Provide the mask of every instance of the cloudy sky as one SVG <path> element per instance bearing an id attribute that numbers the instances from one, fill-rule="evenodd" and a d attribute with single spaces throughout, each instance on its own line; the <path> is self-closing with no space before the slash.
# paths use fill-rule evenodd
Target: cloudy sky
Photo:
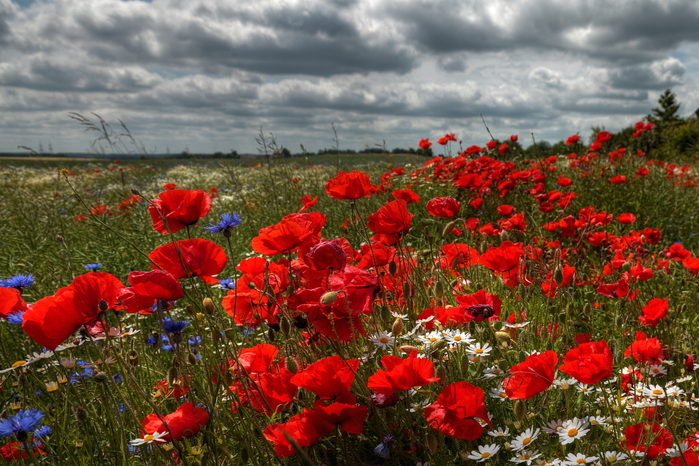
<path id="1" fill-rule="evenodd" d="M 66 152 L 85 152 L 94 137 L 69 117 L 69 112 L 96 113 L 117 127 L 120 118 L 147 151 L 207 153 L 217 151 L 257 152 L 255 137 L 260 128 L 275 135 L 278 143 L 297 153 L 302 143 L 309 151 L 334 147 L 331 123 L 337 128 L 341 148 L 360 149 L 385 142 L 388 148 L 416 146 L 420 138 L 455 133 L 465 146 L 489 140 L 480 118 L 482 113 L 495 136 L 502 139 L 517 133 L 526 146 L 532 137 L 553 142 L 578 132 L 587 138 L 591 125 L 603 125 L 611 131 L 635 123 L 654 107 L 661 92 L 671 87 L 682 104 L 681 112 L 686 117 L 699 107 L 699 2 L 684 0 L 157 0 L 0 0 L 0 151 L 13 151 L 20 145 Z"/>

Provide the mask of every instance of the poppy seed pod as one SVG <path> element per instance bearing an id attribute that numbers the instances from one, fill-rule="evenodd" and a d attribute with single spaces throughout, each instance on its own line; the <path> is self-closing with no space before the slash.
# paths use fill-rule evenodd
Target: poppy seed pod
<path id="1" fill-rule="evenodd" d="M 445 237 L 451 234 L 456 226 L 456 221 L 452 221 L 447 224 L 444 228 L 442 232 L 442 236 Z"/>
<path id="2" fill-rule="evenodd" d="M 395 336 L 400 336 L 403 332 L 405 327 L 404 326 L 403 321 L 401 317 L 397 317 L 394 322 L 392 326 L 392 334 Z"/>
<path id="3" fill-rule="evenodd" d="M 330 306 L 331 305 L 336 301 L 339 295 L 340 294 L 336 291 L 331 291 L 324 293 L 320 300 L 321 304 Z"/>
<path id="4" fill-rule="evenodd" d="M 215 309 L 215 305 L 212 299 L 207 297 L 203 299 L 203 305 L 204 309 L 209 315 L 213 314 L 213 313 Z"/>
<path id="5" fill-rule="evenodd" d="M 524 419 L 526 412 L 526 405 L 524 401 L 520 399 L 519 399 L 515 401 L 514 406 L 514 413 L 516 418 L 520 421 Z"/>
<path id="6" fill-rule="evenodd" d="M 296 374 L 298 373 L 298 364 L 294 358 L 287 358 L 286 361 L 286 367 L 291 373 Z"/>
<path id="7" fill-rule="evenodd" d="M 400 350 L 405 353 L 407 354 L 411 354 L 414 351 L 418 351 L 418 348 L 414 346 L 410 345 L 402 345 L 404 346 L 400 346 Z"/>

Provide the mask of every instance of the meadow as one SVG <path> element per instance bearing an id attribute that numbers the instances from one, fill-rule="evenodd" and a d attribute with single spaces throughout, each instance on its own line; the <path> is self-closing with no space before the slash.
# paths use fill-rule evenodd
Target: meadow
<path id="1" fill-rule="evenodd" d="M 313 158 L 290 158 L 245 167 L 235 160 L 3 162 L 0 171 L 0 410 L 1 457 L 19 464 L 84 465 L 458 465 L 699 464 L 699 405 L 695 371 L 699 260 L 697 163 L 654 159 L 654 152 L 642 150 L 643 134 L 623 148 L 604 130 L 585 146 L 577 135 L 567 140 L 566 153 L 531 158 L 518 148 L 517 138 L 460 149 L 451 134 L 435 146 L 436 157 L 331 157 L 323 165 Z"/>

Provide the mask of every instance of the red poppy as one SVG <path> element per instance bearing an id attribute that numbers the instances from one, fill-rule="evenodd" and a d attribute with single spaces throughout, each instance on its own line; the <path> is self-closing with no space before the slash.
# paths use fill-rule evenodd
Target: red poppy
<path id="1" fill-rule="evenodd" d="M 643 363 L 658 364 L 660 360 L 664 358 L 662 343 L 655 337 L 649 339 L 644 332 L 636 332 L 636 340 L 627 349 L 624 355 L 626 357 L 632 356 L 639 362 Z"/>
<path id="2" fill-rule="evenodd" d="M 459 308 L 468 319 L 467 321 L 474 320 L 478 322 L 486 320 L 490 321 L 499 320 L 499 316 L 501 312 L 502 303 L 499 297 L 482 289 L 473 294 L 459 295 L 455 298 L 460 304 Z"/>
<path id="3" fill-rule="evenodd" d="M 163 185 L 163 188 L 167 190 L 173 190 L 177 187 L 175 183 L 165 183 L 167 184 Z"/>
<path id="4" fill-rule="evenodd" d="M 312 269 L 316 271 L 335 270 L 341 270 L 347 265 L 347 254 L 338 242 L 333 241 L 323 241 L 313 246 L 303 257 L 303 261 Z"/>
<path id="5" fill-rule="evenodd" d="M 281 412 L 291 404 L 297 395 L 298 389 L 290 380 L 295 375 L 285 367 L 277 372 L 265 372 L 253 373 L 249 375 L 250 382 L 244 383 L 239 381 L 230 389 L 237 393 L 241 404 L 245 405 L 249 404 L 253 409 L 268 416 Z"/>
<path id="6" fill-rule="evenodd" d="M 243 349 L 238 358 L 238 363 L 240 367 L 244 369 L 246 373 L 250 374 L 251 373 L 264 372 L 268 371 L 272 363 L 280 351 L 276 346 L 269 344 L 259 344 L 252 347 Z"/>
<path id="7" fill-rule="evenodd" d="M 143 429 L 147 434 L 162 433 L 167 433 L 162 438 L 165 442 L 179 441 L 193 436 L 200 432 L 202 426 L 206 425 L 209 419 L 209 414 L 206 409 L 195 407 L 192 401 L 179 406 L 176 411 L 167 415 L 162 418 L 156 414 L 149 414 L 142 422 Z"/>
<path id="8" fill-rule="evenodd" d="M 639 317 L 641 324 L 650 328 L 656 327 L 659 322 L 668 315 L 669 309 L 669 298 L 662 299 L 658 298 L 654 298 L 642 309 L 643 315 Z"/>
<path id="9" fill-rule="evenodd" d="M 483 152 L 483 150 L 480 146 L 474 145 L 472 145 L 466 149 L 465 153 L 467 156 L 477 154 Z"/>
<path id="10" fill-rule="evenodd" d="M 339 173 L 332 179 L 327 182 L 325 186 L 326 193 L 332 198 L 340 200 L 347 200 L 358 199 L 364 197 L 370 197 L 376 190 L 376 186 L 373 185 L 368 174 L 355 170 L 350 173 L 343 171 Z"/>
<path id="11" fill-rule="evenodd" d="M 502 143 L 498 149 L 498 150 L 501 155 L 504 155 L 507 151 L 509 147 L 507 143 Z"/>
<path id="12" fill-rule="evenodd" d="M 434 403 L 425 409 L 425 416 L 430 425 L 442 434 L 470 441 L 480 438 L 485 430 L 478 421 L 479 419 L 491 425 L 485 403 L 485 394 L 483 390 L 465 381 L 447 386 Z"/>
<path id="13" fill-rule="evenodd" d="M 339 354 L 328 358 L 325 358 L 310 365 L 303 370 L 292 377 L 291 382 L 301 388 L 306 389 L 314 393 L 324 400 L 330 400 L 339 397 L 338 401 L 353 404 L 357 400 L 351 392 L 351 388 L 361 361 L 355 359 L 343 360 Z"/>
<path id="14" fill-rule="evenodd" d="M 402 200 L 398 199 L 382 207 L 375 213 L 369 216 L 368 228 L 378 234 L 381 240 L 390 245 L 395 243 L 410 230 L 413 214 L 408 211 L 406 202 Z"/>
<path id="15" fill-rule="evenodd" d="M 514 212 L 516 210 L 513 206 L 505 204 L 506 205 L 499 205 L 497 209 L 499 214 L 505 216 L 511 216 Z"/>
<path id="16" fill-rule="evenodd" d="M 610 183 L 617 184 L 623 184 L 627 182 L 627 177 L 624 175 L 618 175 L 609 179 Z"/>
<path id="17" fill-rule="evenodd" d="M 683 245 L 679 243 L 675 243 L 668 248 L 664 252 L 666 257 L 671 260 L 679 261 L 683 261 L 692 256 L 692 252 L 686 249 L 685 249 Z"/>
<path id="18" fill-rule="evenodd" d="M 336 402 L 326 405 L 322 400 L 317 400 L 314 404 L 315 412 L 318 418 L 327 423 L 334 426 L 338 426 L 344 431 L 351 434 L 358 435 L 363 433 L 365 421 L 368 415 L 368 406 L 355 406 L 354 403 L 350 404 L 340 402 Z"/>
<path id="19" fill-rule="evenodd" d="M 275 453 L 280 457 L 289 457 L 295 454 L 295 449 L 288 440 L 287 435 L 295 441 L 299 447 L 307 447 L 315 444 L 325 435 L 329 434 L 335 429 L 334 425 L 327 422 L 323 422 L 316 412 L 312 410 L 304 409 L 304 412 L 291 417 L 286 423 L 275 423 L 268 426 L 263 433 L 266 439 L 273 442 L 275 447 Z"/>
<path id="20" fill-rule="evenodd" d="M 573 181 L 569 178 L 562 176 L 558 178 L 557 182 L 560 186 L 564 187 L 568 187 L 572 185 Z"/>
<path id="21" fill-rule="evenodd" d="M 310 195 L 306 195 L 301 198 L 301 200 L 304 205 L 304 207 L 298 212 L 305 212 L 318 203 L 319 198 L 320 197 L 316 196 L 312 199 Z"/>
<path id="22" fill-rule="evenodd" d="M 565 356 L 563 362 L 559 369 L 584 384 L 595 384 L 602 380 L 606 379 L 613 376 L 613 356 L 610 348 L 605 339 L 598 342 L 592 342 L 582 343 L 577 347 L 570 350 Z"/>
<path id="23" fill-rule="evenodd" d="M 671 458 L 670 462 L 670 466 L 699 466 L 699 457 L 694 449 L 689 449 L 680 456 Z"/>
<path id="24" fill-rule="evenodd" d="M 374 241 L 370 244 L 365 244 L 361 246 L 361 252 L 362 256 L 356 266 L 363 269 L 368 269 L 372 267 L 378 267 L 388 265 L 393 259 L 397 250 L 393 247 L 388 246 L 383 243 Z"/>
<path id="25" fill-rule="evenodd" d="M 497 141 L 493 140 L 490 140 L 486 145 L 488 149 L 492 151 L 493 150 L 495 149 L 497 145 Z"/>
<path id="26" fill-rule="evenodd" d="M 688 257 L 682 261 L 683 265 L 694 275 L 695 275 L 699 274 L 699 258 L 693 257 Z"/>
<path id="27" fill-rule="evenodd" d="M 0 450 L 0 456 L 7 462 L 20 459 L 29 459 L 30 457 L 29 449 L 32 448 L 34 456 L 45 455 L 47 454 L 43 447 L 34 445 L 30 446 L 28 443 L 16 442 L 12 442 L 4 445 Z"/>
<path id="28" fill-rule="evenodd" d="M 652 423 L 643 423 L 637 424 L 627 427 L 624 432 L 625 441 L 621 444 L 630 450 L 635 451 L 644 452 L 646 457 L 650 459 L 657 459 L 659 455 L 664 453 L 667 449 L 672 447 L 674 443 L 672 433 L 653 421 Z"/>
<path id="29" fill-rule="evenodd" d="M 550 387 L 555 379 L 556 365 L 559 359 L 557 354 L 553 351 L 549 350 L 542 354 L 535 354 L 530 356 L 523 362 L 514 366 L 510 369 L 511 376 L 504 379 L 504 386 L 507 396 L 511 399 L 528 399 L 533 397 Z"/>
<path id="30" fill-rule="evenodd" d="M 392 193 L 395 198 L 401 199 L 407 203 L 417 203 L 421 202 L 421 197 L 416 193 L 411 190 L 401 189 L 403 190 L 397 190 Z"/>
<path id="31" fill-rule="evenodd" d="M 27 303 L 22 299 L 20 291 L 14 288 L 8 288 L 0 287 L 0 317 L 7 318 L 8 315 L 27 310 Z"/>
<path id="32" fill-rule="evenodd" d="M 418 351 L 413 351 L 407 359 L 404 359 L 396 356 L 388 355 L 383 356 L 381 361 L 386 371 L 381 370 L 368 378 L 368 387 L 372 390 L 385 395 L 391 395 L 398 390 L 407 390 L 414 387 L 428 385 L 439 380 L 439 378 L 434 376 L 434 363 L 429 359 L 418 357 Z"/>
<path id="33" fill-rule="evenodd" d="M 455 243 L 442 246 L 442 250 L 446 256 L 446 267 L 451 268 L 469 268 L 474 265 L 479 263 L 480 254 L 477 250 L 466 244 L 460 243 Z"/>
<path id="34" fill-rule="evenodd" d="M 198 238 L 194 238 L 166 244 L 154 250 L 148 257 L 154 262 L 153 268 L 157 269 L 159 267 L 168 272 L 176 279 L 200 277 L 207 283 L 212 284 L 216 283 L 220 280 L 213 277 L 223 271 L 228 261 L 228 258 L 223 248 L 211 241 Z"/>
<path id="35" fill-rule="evenodd" d="M 630 213 L 623 213 L 617 217 L 617 219 L 620 223 L 624 224 L 628 224 L 635 223 L 637 219 L 637 218 L 634 214 Z"/>
<path id="36" fill-rule="evenodd" d="M 459 201 L 452 197 L 438 197 L 430 200 L 426 206 L 427 211 L 430 215 L 438 217 L 453 217 L 459 213 L 461 206 Z"/>
<path id="37" fill-rule="evenodd" d="M 567 146 L 568 145 L 572 145 L 578 143 L 580 139 L 580 135 L 572 135 L 574 136 L 570 136 L 566 141 Z"/>
<path id="38" fill-rule="evenodd" d="M 24 313 L 23 328 L 28 335 L 40 344 L 52 350 L 65 341 L 68 337 L 82 326 L 91 323 L 103 312 L 114 307 L 117 301 L 117 293 L 124 287 L 123 283 L 114 276 L 105 272 L 92 272 L 78 277 L 67 287 L 61 289 L 54 295 L 42 299 Z"/>
<path id="39" fill-rule="evenodd" d="M 127 313 L 131 313 L 142 312 L 146 314 L 154 313 L 151 309 L 159 300 L 166 301 L 176 301 L 184 297 L 185 293 L 181 285 L 173 275 L 166 271 L 162 270 L 153 270 L 145 272 L 136 271 L 129 274 L 129 282 L 132 286 L 119 291 L 117 298 L 125 308 Z"/>
<path id="40" fill-rule="evenodd" d="M 163 234 L 174 233 L 196 223 L 208 214 L 211 208 L 211 196 L 202 190 L 192 190 L 174 189 L 163 192 L 159 194 L 159 199 L 153 199 L 149 209 L 155 230 Z"/>
<path id="41" fill-rule="evenodd" d="M 159 382 L 153 387 L 156 391 L 157 396 L 161 396 L 169 399 L 180 398 L 187 395 L 189 392 L 188 388 L 183 377 L 180 377 L 174 384 L 170 384 L 169 381 L 165 380 Z"/>
<path id="42" fill-rule="evenodd" d="M 426 139 L 421 139 L 419 142 L 419 147 L 424 150 L 425 150 L 429 149 L 432 145 L 432 143 L 428 140 L 430 139 L 424 138 Z"/>
<path id="43" fill-rule="evenodd" d="M 517 142 L 518 140 L 518 135 L 511 135 L 510 137 L 510 141 L 513 142 Z"/>
<path id="44" fill-rule="evenodd" d="M 306 214 L 298 214 L 295 216 L 286 216 L 282 221 L 277 224 L 261 229 L 258 236 L 252 239 L 252 247 L 258 253 L 270 256 L 291 252 L 304 244 L 313 242 L 317 239 L 316 228 L 316 224 L 309 218 L 301 216 Z"/>

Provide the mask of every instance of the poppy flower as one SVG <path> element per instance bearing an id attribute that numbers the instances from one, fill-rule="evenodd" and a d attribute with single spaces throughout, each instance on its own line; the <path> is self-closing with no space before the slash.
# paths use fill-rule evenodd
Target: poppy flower
<path id="1" fill-rule="evenodd" d="M 310 365 L 303 370 L 292 377 L 290 382 L 301 388 L 306 389 L 314 393 L 324 400 L 329 400 L 339 398 L 339 401 L 346 403 L 354 404 L 357 400 L 351 392 L 351 387 L 353 383 L 358 369 L 361 362 L 355 359 L 343 360 L 339 354 L 331 357 L 325 358 Z"/>
<path id="2" fill-rule="evenodd" d="M 459 308 L 467 317 L 469 322 L 473 320 L 479 322 L 486 320 L 490 321 L 498 319 L 501 312 L 502 303 L 499 297 L 482 289 L 473 294 L 459 295 L 455 298 L 460 304 Z"/>
<path id="3" fill-rule="evenodd" d="M 514 366 L 510 369 L 511 376 L 506 378 L 504 381 L 505 392 L 510 399 L 528 399 L 533 397 L 550 387 L 555 379 L 556 365 L 559 359 L 557 354 L 553 351 L 549 350 L 542 354 L 535 354 L 530 356 L 523 362 Z"/>
<path id="4" fill-rule="evenodd" d="M 159 267 L 168 272 L 176 279 L 200 277 L 207 283 L 214 284 L 219 281 L 212 276 L 222 272 L 228 262 L 228 258 L 223 248 L 211 241 L 198 238 L 193 238 L 163 245 L 154 250 L 148 257 L 154 262 L 153 268 L 157 269 Z"/>
<path id="5" fill-rule="evenodd" d="M 193 402 L 189 402 L 178 407 L 176 411 L 161 418 L 156 414 L 150 414 L 143 420 L 142 425 L 143 429 L 147 434 L 166 433 L 162 438 L 165 442 L 179 441 L 193 436 L 200 432 L 201 428 L 206 425 L 209 419 L 209 414 L 206 409 L 195 407 Z"/>
<path id="6" fill-rule="evenodd" d="M 0 317 L 7 318 L 8 315 L 13 314 L 27 310 L 27 303 L 22 299 L 20 290 L 13 288 L 8 288 L 0 287 Z"/>
<path id="7" fill-rule="evenodd" d="M 425 416 L 430 425 L 442 434 L 470 441 L 480 438 L 485 430 L 478 420 L 484 421 L 491 426 L 485 402 L 485 394 L 483 390 L 465 381 L 448 385 L 433 404 L 425 408 Z"/>
<path id="8" fill-rule="evenodd" d="M 28 443 L 22 442 L 12 442 L 4 445 L 0 450 L 0 456 L 7 462 L 14 460 L 25 459 L 25 460 L 30 458 L 29 448 L 33 448 L 33 456 L 46 455 L 47 453 L 42 446 L 32 445 L 31 447 Z"/>
<path id="9" fill-rule="evenodd" d="M 697 455 L 696 450 L 690 449 L 684 452 L 683 452 L 681 456 L 671 458 L 670 462 L 670 466 L 699 466 L 699 455 Z"/>
<path id="10" fill-rule="evenodd" d="M 511 135 L 510 137 L 510 141 L 513 142 L 517 142 L 518 140 L 518 135 Z"/>
<path id="11" fill-rule="evenodd" d="M 266 372 L 278 354 L 280 349 L 275 346 L 270 344 L 259 344 L 252 347 L 243 349 L 238 359 L 238 363 L 247 373 Z"/>
<path id="12" fill-rule="evenodd" d="M 298 389 L 290 380 L 295 375 L 285 367 L 277 372 L 262 372 L 249 375 L 250 382 L 245 384 L 237 381 L 235 386 L 231 386 L 231 390 L 237 393 L 241 404 L 245 405 L 249 404 L 253 409 L 268 416 L 281 412 L 291 404 L 297 395 Z"/>
<path id="13" fill-rule="evenodd" d="M 504 155 L 507 151 L 509 147 L 507 143 L 502 143 L 498 149 L 500 155 Z"/>
<path id="14" fill-rule="evenodd" d="M 370 197 L 376 190 L 376 186 L 372 184 L 368 174 L 355 170 L 350 173 L 343 171 L 339 173 L 333 178 L 326 183 L 325 188 L 327 194 L 334 199 L 343 200 L 349 200 L 358 199 L 364 197 Z"/>
<path id="15" fill-rule="evenodd" d="M 407 359 L 404 359 L 396 356 L 388 355 L 383 356 L 381 361 L 386 370 L 381 370 L 368 378 L 368 387 L 372 390 L 385 395 L 391 395 L 398 390 L 407 390 L 414 387 L 428 385 L 439 380 L 439 377 L 434 377 L 434 363 L 429 359 L 418 357 L 418 351 L 413 351 Z"/>
<path id="16" fill-rule="evenodd" d="M 605 339 L 598 342 L 588 342 L 579 344 L 576 348 L 571 349 L 565 356 L 563 362 L 559 369 L 582 383 L 591 385 L 613 376 L 613 356 L 610 348 Z"/>
<path id="17" fill-rule="evenodd" d="M 643 332 L 636 332 L 636 340 L 626 349 L 624 356 L 626 357 L 633 356 L 635 360 L 641 363 L 657 364 L 664 357 L 662 344 L 657 337 L 647 338 L 647 335 Z"/>
<path id="18" fill-rule="evenodd" d="M 406 202 L 402 200 L 398 199 L 382 207 L 375 213 L 369 216 L 368 228 L 380 235 L 381 240 L 390 245 L 395 243 L 410 230 L 413 214 L 408 211 Z"/>
<path id="19" fill-rule="evenodd" d="M 617 219 L 620 223 L 624 224 L 628 224 L 635 223 L 637 219 L 637 218 L 634 214 L 630 213 L 623 213 L 617 217 Z"/>
<path id="20" fill-rule="evenodd" d="M 136 271 L 130 273 L 128 281 L 132 286 L 119 291 L 117 298 L 125 308 L 127 313 L 131 313 L 142 312 L 146 314 L 153 314 L 152 308 L 159 300 L 166 301 L 176 301 L 184 297 L 185 293 L 180 283 L 168 272 L 164 270 L 154 270 L 145 272 Z"/>
<path id="21" fill-rule="evenodd" d="M 24 313 L 23 328 L 28 335 L 40 344 L 52 350 L 65 341 L 68 337 L 82 326 L 91 323 L 103 312 L 114 307 L 117 301 L 117 294 L 125 286 L 117 277 L 105 272 L 94 272 L 79 276 L 67 287 L 61 289 L 54 295 L 42 299 Z"/>
<path id="22" fill-rule="evenodd" d="M 287 216 L 278 223 L 260 230 L 259 235 L 252 240 L 252 248 L 258 253 L 270 256 L 291 252 L 306 243 L 313 242 L 316 238 L 316 224 L 306 217 L 301 216 L 310 214 L 298 214 L 295 216 Z"/>
<path id="23" fill-rule="evenodd" d="M 613 184 L 623 184 L 627 182 L 627 177 L 624 175 L 618 175 L 609 179 L 609 182 Z"/>
<path id="24" fill-rule="evenodd" d="M 654 298 L 642 309 L 643 315 L 639 317 L 641 324 L 650 328 L 656 327 L 659 322 L 668 315 L 669 307 L 669 298 L 662 299 L 658 298 Z"/>
<path id="25" fill-rule="evenodd" d="M 479 259 L 480 255 L 478 251 L 469 245 L 461 243 L 453 243 L 442 246 L 442 250 L 446 257 L 446 266 L 449 268 L 469 268 L 474 265 L 479 263 Z"/>
<path id="26" fill-rule="evenodd" d="M 490 140 L 486 145 L 488 149 L 492 151 L 493 150 L 495 149 L 497 145 L 497 141 L 493 140 Z"/>
<path id="27" fill-rule="evenodd" d="M 430 215 L 438 217 L 447 217 L 447 218 L 456 216 L 460 212 L 461 205 L 459 201 L 452 197 L 446 196 L 448 197 L 439 197 L 431 199 L 426 206 L 427 211 Z"/>
<path id="28" fill-rule="evenodd" d="M 426 139 L 421 139 L 419 142 L 419 147 L 424 150 L 425 150 L 429 149 L 432 145 L 432 143 L 428 140 L 430 139 L 424 138 Z"/>
<path id="29" fill-rule="evenodd" d="M 667 449 L 673 447 L 674 443 L 672 433 L 653 421 L 652 423 L 643 423 L 637 424 L 627 427 L 624 431 L 625 440 L 621 444 L 630 450 L 635 451 L 644 452 L 646 457 L 650 459 L 657 459 L 659 455 L 664 453 Z"/>
<path id="30" fill-rule="evenodd" d="M 560 186 L 564 187 L 568 187 L 572 185 L 572 183 L 573 183 L 571 179 L 563 176 L 562 176 L 558 178 L 557 182 Z"/>
<path id="31" fill-rule="evenodd" d="M 421 202 L 421 197 L 416 193 L 411 190 L 401 189 L 403 190 L 397 190 L 392 193 L 395 198 L 401 199 L 407 203 L 417 203 Z"/>
<path id="32" fill-rule="evenodd" d="M 153 199 L 149 209 L 155 230 L 163 234 L 174 233 L 196 223 L 208 214 L 211 208 L 211 198 L 209 194 L 202 190 L 194 190 L 172 189 L 163 192 L 159 194 L 159 199 Z"/>
<path id="33" fill-rule="evenodd" d="M 467 156 L 472 155 L 483 152 L 483 150 L 480 146 L 474 145 L 472 145 L 466 149 L 465 153 Z"/>
<path id="34" fill-rule="evenodd" d="M 314 410 L 304 409 L 304 412 L 293 416 L 285 423 L 275 423 L 268 426 L 263 432 L 266 439 L 274 443 L 275 453 L 281 458 L 293 456 L 295 454 L 295 450 L 288 439 L 287 436 L 293 439 L 299 447 L 307 447 L 315 444 L 325 435 L 329 434 L 335 429 L 335 425 L 328 422 L 322 422 L 322 420 Z"/>
<path id="35" fill-rule="evenodd" d="M 305 212 L 318 203 L 319 198 L 320 197 L 316 196 L 312 199 L 310 195 L 306 195 L 301 198 L 301 200 L 304 205 L 304 207 L 298 212 Z"/>
<path id="36" fill-rule="evenodd" d="M 322 241 L 311 248 L 303 257 L 303 261 L 315 271 L 322 271 L 331 269 L 336 270 L 341 270 L 347 265 L 347 255 L 344 249 L 335 241 Z"/>
<path id="37" fill-rule="evenodd" d="M 666 257 L 671 260 L 678 261 L 683 261 L 692 256 L 692 252 L 686 249 L 683 245 L 679 243 L 675 243 L 668 248 L 664 252 Z"/>
<path id="38" fill-rule="evenodd" d="M 580 135 L 572 135 L 574 136 L 570 136 L 566 141 L 567 146 L 568 145 L 572 145 L 578 143 L 580 139 Z"/>
<path id="39" fill-rule="evenodd" d="M 335 402 L 328 405 L 323 400 L 317 400 L 314 404 L 314 411 L 319 419 L 331 425 L 340 427 L 344 431 L 351 434 L 358 435 L 362 434 L 364 429 L 364 424 L 367 417 L 369 408 L 366 406 L 357 406 L 353 404 L 348 404 L 340 402 Z"/>

